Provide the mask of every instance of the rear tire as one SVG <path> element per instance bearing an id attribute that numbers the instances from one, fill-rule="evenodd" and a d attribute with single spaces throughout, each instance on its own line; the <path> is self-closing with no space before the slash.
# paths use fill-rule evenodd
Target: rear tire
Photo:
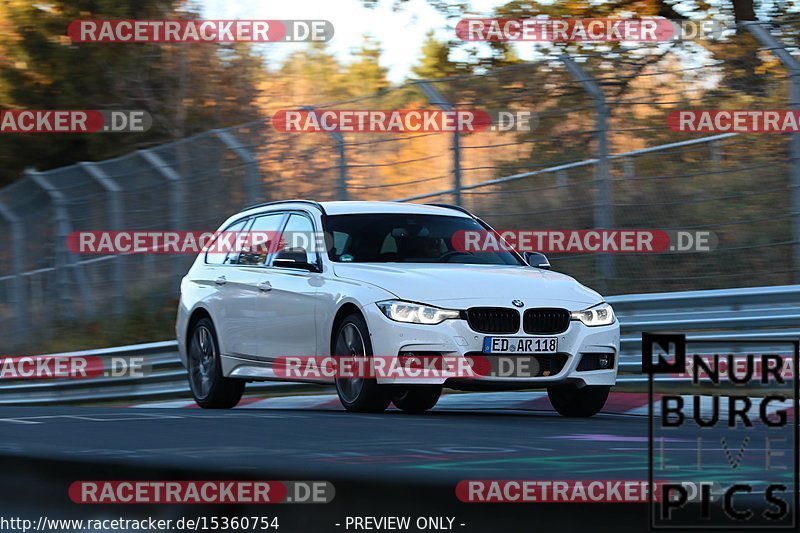
<path id="1" fill-rule="evenodd" d="M 610 386 L 585 386 L 581 388 L 571 384 L 567 384 L 547 388 L 548 396 L 551 403 L 555 410 L 561 415 L 567 417 L 590 417 L 601 411 L 606 402 L 610 390 Z"/>
<path id="2" fill-rule="evenodd" d="M 442 386 L 416 386 L 399 389 L 396 389 L 392 397 L 392 402 L 397 408 L 407 412 L 416 413 L 422 413 L 434 407 L 439 400 L 442 390 Z"/>
<path id="3" fill-rule="evenodd" d="M 391 400 L 389 390 L 384 386 L 379 385 L 375 379 L 363 378 L 335 378 L 336 391 L 342 404 L 348 411 L 359 412 L 383 412 L 388 406 Z M 368 327 L 363 317 L 357 313 L 352 313 L 343 319 L 338 325 L 334 339 L 333 354 L 340 357 L 371 358 L 373 354 Z"/>
<path id="4" fill-rule="evenodd" d="M 187 364 L 189 375 L 188 379 L 194 400 L 200 407 L 210 409 L 228 409 L 236 406 L 242 397 L 245 387 L 245 381 L 233 378 L 227 378 L 223 376 L 217 338 L 214 326 L 210 319 L 202 318 L 193 327 L 188 348 Z"/>

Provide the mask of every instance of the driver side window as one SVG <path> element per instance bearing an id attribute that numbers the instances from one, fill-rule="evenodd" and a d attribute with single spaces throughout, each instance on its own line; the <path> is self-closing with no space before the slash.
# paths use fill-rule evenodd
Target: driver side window
<path id="1" fill-rule="evenodd" d="M 266 265 L 269 255 L 277 250 L 278 234 L 282 220 L 285 218 L 283 213 L 274 213 L 256 217 L 250 229 L 247 241 L 244 248 L 239 255 L 237 263 L 241 265 L 262 266 Z"/>
<path id="2" fill-rule="evenodd" d="M 296 213 L 292 213 L 289 218 L 284 229 L 277 247 L 277 253 L 294 251 L 295 252 L 304 252 L 306 257 L 306 262 L 312 264 L 317 264 L 317 256 L 315 244 L 315 237 L 314 228 L 312 222 L 307 216 Z"/>

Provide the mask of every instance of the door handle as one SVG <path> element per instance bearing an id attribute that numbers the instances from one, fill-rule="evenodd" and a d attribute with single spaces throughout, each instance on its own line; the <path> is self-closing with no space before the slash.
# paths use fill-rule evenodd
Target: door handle
<path id="1" fill-rule="evenodd" d="M 224 275 L 217 278 L 216 277 L 215 283 L 218 285 L 224 285 L 226 282 L 227 281 L 225 276 Z"/>
<path id="2" fill-rule="evenodd" d="M 269 281 L 265 281 L 258 283 L 257 287 L 260 291 L 265 292 L 272 290 L 272 287 Z"/>

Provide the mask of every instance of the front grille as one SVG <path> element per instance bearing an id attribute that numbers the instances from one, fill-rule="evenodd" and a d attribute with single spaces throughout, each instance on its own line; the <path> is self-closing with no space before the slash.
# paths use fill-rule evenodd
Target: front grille
<path id="1" fill-rule="evenodd" d="M 470 366 L 477 375 L 484 376 L 525 378 L 526 377 L 542 377 L 555 376 L 562 371 L 569 359 L 569 355 L 564 353 L 548 354 L 516 355 L 507 354 L 499 355 L 489 355 L 478 352 L 469 352 L 464 355 L 470 362 Z M 532 359 L 535 364 L 528 364 L 523 367 L 518 362 L 510 363 L 507 360 L 505 365 L 500 366 L 500 359 L 513 360 Z M 509 369 L 523 369 L 527 372 L 509 375 Z"/>
<path id="2" fill-rule="evenodd" d="M 515 333 L 519 331 L 520 323 L 520 316 L 518 311 L 514 309 L 504 308 L 481 307 L 479 308 L 472 308 L 467 311 L 467 317 L 470 328 L 476 332 L 487 333 Z"/>
<path id="3" fill-rule="evenodd" d="M 570 313 L 567 309 L 551 308 L 535 308 L 526 310 L 524 315 L 523 326 L 525 332 L 531 334 L 556 334 L 564 332 L 568 329 L 570 321 Z"/>

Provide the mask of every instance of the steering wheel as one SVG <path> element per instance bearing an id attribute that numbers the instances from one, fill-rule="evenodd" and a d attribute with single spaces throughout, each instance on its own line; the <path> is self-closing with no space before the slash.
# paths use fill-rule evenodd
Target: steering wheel
<path id="1" fill-rule="evenodd" d="M 439 260 L 443 262 L 451 262 L 448 260 L 452 257 L 459 255 L 474 255 L 474 253 L 469 251 L 463 251 L 453 250 L 448 252 L 447 252 L 440 256 Z"/>

